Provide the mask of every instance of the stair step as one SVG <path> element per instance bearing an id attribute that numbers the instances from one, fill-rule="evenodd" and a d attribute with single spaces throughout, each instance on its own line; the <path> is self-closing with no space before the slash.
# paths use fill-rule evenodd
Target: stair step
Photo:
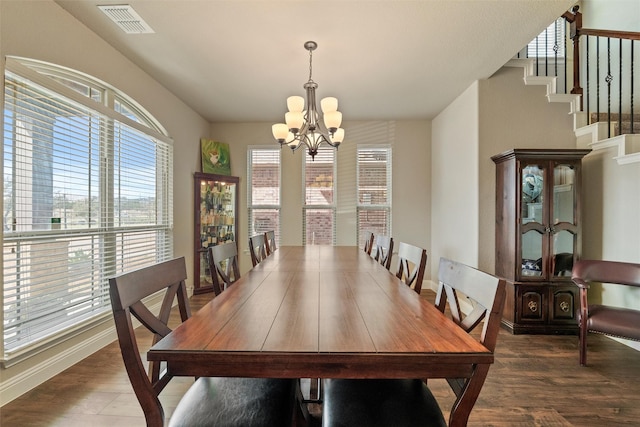
<path id="1" fill-rule="evenodd" d="M 621 115 L 622 119 L 622 123 L 619 122 L 619 114 L 613 112 L 610 119 L 611 121 L 613 135 L 632 134 L 640 134 L 640 117 L 637 113 L 633 115 L 633 132 L 631 129 L 631 114 L 624 113 Z M 607 122 L 608 118 L 608 113 L 591 113 L 590 115 L 591 123 L 602 122 Z"/>

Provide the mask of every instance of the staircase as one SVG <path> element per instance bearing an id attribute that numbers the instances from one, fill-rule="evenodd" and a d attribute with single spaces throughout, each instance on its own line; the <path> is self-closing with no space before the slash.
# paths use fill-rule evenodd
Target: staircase
<path id="1" fill-rule="evenodd" d="M 569 108 L 568 114 L 573 115 L 574 130 L 577 140 L 577 147 L 583 147 L 590 148 L 595 151 L 613 147 L 617 147 L 617 155 L 614 157 L 618 164 L 640 163 L 640 118 L 634 117 L 634 134 L 626 133 L 630 128 L 630 118 L 623 114 L 621 131 L 620 129 L 617 115 L 611 119 L 611 129 L 608 129 L 606 114 L 592 114 L 591 125 L 587 113 L 580 111 L 580 95 L 557 93 L 556 88 L 557 77 L 547 76 L 536 76 L 534 68 L 535 63 L 534 59 L 512 59 L 504 65 L 510 67 L 521 67 L 524 71 L 524 84 L 529 85 L 537 85 L 546 86 L 546 96 L 549 102 L 558 102 L 567 103 Z"/>

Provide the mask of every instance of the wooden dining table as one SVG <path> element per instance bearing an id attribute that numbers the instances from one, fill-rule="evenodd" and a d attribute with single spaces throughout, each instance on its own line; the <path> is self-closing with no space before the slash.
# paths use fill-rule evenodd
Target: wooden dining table
<path id="1" fill-rule="evenodd" d="M 146 355 L 149 360 L 166 361 L 168 371 L 175 376 L 213 376 L 291 378 L 472 378 L 477 370 L 486 372 L 495 355 L 454 323 L 425 298 L 421 297 L 358 247 L 336 246 L 283 246 L 245 274 L 242 278 L 212 300 L 150 349 Z M 463 398 L 463 407 L 452 409 L 469 414 L 479 392 L 479 388 Z"/>

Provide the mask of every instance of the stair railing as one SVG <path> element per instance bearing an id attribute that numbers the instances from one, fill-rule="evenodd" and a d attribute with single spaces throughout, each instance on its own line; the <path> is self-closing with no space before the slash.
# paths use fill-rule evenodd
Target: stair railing
<path id="1" fill-rule="evenodd" d="M 640 53 L 640 32 L 591 29 L 582 28 L 582 15 L 577 5 L 561 16 L 569 23 L 569 35 L 573 43 L 573 87 L 570 93 L 581 95 L 580 104 L 581 111 L 586 111 L 590 123 L 603 120 L 606 116 L 608 137 L 611 137 L 612 118 L 615 113 L 611 104 L 617 104 L 617 134 L 640 132 L 638 128 L 634 129 L 635 113 L 634 98 L 640 85 L 634 72 L 635 55 Z M 606 112 L 601 112 L 601 99 L 605 97 L 601 92 L 606 90 Z M 586 85 L 586 95 L 581 84 L 581 70 L 585 71 Z M 627 123 L 627 116 L 631 122 L 628 130 L 623 129 L 623 121 Z M 584 48 L 581 48 L 581 37 L 584 37 Z M 595 118 L 591 113 L 591 108 L 595 108 Z M 582 55 L 586 56 L 583 64 L 580 59 Z"/>
<path id="2" fill-rule="evenodd" d="M 634 68 L 635 62 L 640 62 L 640 32 L 591 29 L 582 28 L 582 15 L 577 5 L 564 14 L 520 52 L 516 57 L 526 57 L 534 60 L 534 72 L 536 76 L 553 76 L 558 78 L 556 90 L 567 93 L 568 88 L 572 86 L 569 92 L 580 96 L 579 103 L 580 111 L 585 112 L 589 124 L 600 121 L 607 122 L 607 136 L 611 137 L 612 121 L 617 128 L 616 133 L 640 133 L 640 113 L 637 113 L 634 101 L 640 90 L 640 73 L 636 74 Z M 586 84 L 586 93 L 582 86 L 582 73 L 584 73 Z M 566 34 L 572 42 L 573 48 L 567 46 Z M 568 66 L 572 61 L 572 75 L 568 75 Z M 568 57 L 567 52 L 571 48 L 573 58 Z M 628 127 L 624 127 L 623 123 L 629 123 Z"/>

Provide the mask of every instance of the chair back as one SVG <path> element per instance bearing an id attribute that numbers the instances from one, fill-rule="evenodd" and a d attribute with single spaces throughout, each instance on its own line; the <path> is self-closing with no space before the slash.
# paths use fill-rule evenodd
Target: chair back
<path id="1" fill-rule="evenodd" d="M 441 257 L 438 274 L 439 286 L 437 291 L 435 303 L 439 310 L 444 313 L 447 302 L 453 320 L 465 331 L 470 332 L 484 320 L 484 326 L 479 340 L 489 351 L 494 351 L 500 326 L 503 306 L 505 301 L 506 284 L 504 280 L 461 263 Z M 461 308 L 458 293 L 464 294 L 472 302 L 472 310 L 464 316 Z"/>
<path id="2" fill-rule="evenodd" d="M 164 412 L 158 395 L 171 379 L 170 374 L 160 371 L 160 362 L 149 362 L 149 373 L 147 374 L 140 356 L 132 316 L 139 320 L 153 335 L 153 345 L 171 331 L 168 322 L 172 304 L 177 299 L 181 320 L 186 320 L 191 315 L 188 303 L 185 282 L 187 276 L 184 256 L 138 270 L 123 274 L 109 280 L 111 303 L 119 344 L 127 373 L 137 398 L 143 410 L 148 425 L 164 425 Z M 161 307 L 157 316 L 153 314 L 143 302 L 144 298 L 163 290 L 165 291 Z"/>
<path id="3" fill-rule="evenodd" d="M 419 294 L 420 294 L 426 266 L 427 254 L 425 249 L 409 244 L 400 241 L 398 249 L 398 268 L 396 276 L 409 286 L 413 285 L 413 289 Z"/>
<path id="4" fill-rule="evenodd" d="M 249 238 L 249 246 L 252 263 L 254 267 L 259 263 L 267 257 L 266 248 L 265 234 L 257 234 Z"/>
<path id="5" fill-rule="evenodd" d="M 228 242 L 218 245 L 208 247 L 208 256 L 209 266 L 212 278 L 214 294 L 218 295 L 240 278 L 237 256 L 238 255 L 236 242 Z"/>
<path id="6" fill-rule="evenodd" d="M 275 231 L 274 230 L 270 230 L 264 233 L 265 237 L 266 247 L 267 256 L 273 254 L 277 248 L 276 245 Z"/>
<path id="7" fill-rule="evenodd" d="M 365 238 L 364 247 L 363 249 L 366 254 L 371 255 L 372 248 L 374 243 L 375 237 L 373 233 L 369 231 L 364 232 Z"/>
<path id="8" fill-rule="evenodd" d="M 375 260 L 384 266 L 388 271 L 390 268 L 391 262 L 394 243 L 393 238 L 383 235 L 378 235 L 375 240 L 376 248 Z"/>
<path id="9" fill-rule="evenodd" d="M 640 264 L 613 261 L 597 260 L 580 260 L 574 265 L 572 271 L 572 280 L 580 287 L 584 286 L 587 287 L 589 282 L 611 283 L 640 287 Z"/>
<path id="10" fill-rule="evenodd" d="M 601 302 L 593 305 L 589 305 L 588 290 L 592 282 L 604 283 L 617 286 L 625 286 L 640 287 L 640 264 L 601 260 L 580 260 L 572 266 L 572 281 L 578 286 L 579 294 L 578 324 L 579 328 L 579 361 L 584 367 L 587 363 L 587 336 L 589 331 L 596 332 L 616 337 L 640 341 L 640 311 Z"/>
<path id="11" fill-rule="evenodd" d="M 489 350 L 494 353 L 500 328 L 503 308 L 506 297 L 506 284 L 505 280 L 452 260 L 441 258 L 438 273 L 439 285 L 435 302 L 438 309 L 444 313 L 447 301 L 452 318 L 463 330 L 470 332 L 481 323 L 485 323 L 478 340 Z M 463 400 L 468 391 L 468 401 L 464 403 L 472 408 L 488 373 L 489 365 L 483 365 L 474 367 L 475 372 L 471 378 L 447 378 L 447 382 L 457 397 L 457 402 L 454 407 Z M 462 313 L 458 293 L 464 294 L 471 302 L 473 308 L 466 316 Z M 471 388 L 479 389 L 474 395 L 469 390 Z"/>

